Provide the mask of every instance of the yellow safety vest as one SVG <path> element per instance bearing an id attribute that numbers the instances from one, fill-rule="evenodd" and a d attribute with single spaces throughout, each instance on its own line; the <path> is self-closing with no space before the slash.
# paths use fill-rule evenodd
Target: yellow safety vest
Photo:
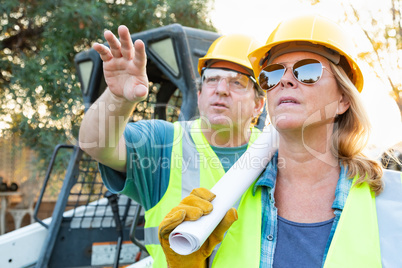
<path id="1" fill-rule="evenodd" d="M 384 191 L 377 198 L 366 183 L 359 187 L 352 187 L 343 210 L 325 261 L 324 268 L 333 268 L 337 267 L 354 268 L 402 267 L 402 173 L 388 170 L 384 170 L 384 175 L 382 179 L 384 183 Z"/>
<path id="2" fill-rule="evenodd" d="M 195 188 L 202 187 L 211 189 L 216 183 L 225 173 L 221 163 L 202 133 L 199 119 L 191 122 L 174 122 L 174 135 L 170 171 L 169 184 L 165 194 L 159 202 L 152 208 L 145 212 L 145 244 L 148 251 L 154 260 L 153 267 L 167 267 L 166 260 L 158 239 L 158 228 L 160 223 L 168 212 L 174 207 Z M 252 128 L 249 144 L 253 143 L 261 133 L 258 129 Z M 240 203 L 239 210 L 243 209 L 243 198 Z M 258 215 L 262 215 L 260 211 Z"/>
<path id="3" fill-rule="evenodd" d="M 383 180 L 385 184 L 383 193 L 376 197 L 366 182 L 358 187 L 352 186 L 333 238 L 323 268 L 357 268 L 402 267 L 402 173 L 384 170 Z M 239 223 L 242 227 L 237 229 L 233 228 L 237 222 L 230 228 L 213 261 L 214 267 L 249 268 L 258 268 L 260 264 L 260 257 L 261 235 L 256 235 L 253 228 L 261 232 L 261 215 L 247 215 L 248 210 L 261 211 L 261 198 L 259 193 L 253 196 L 247 191 L 247 197 L 253 200 L 241 200 L 247 203 L 248 207 L 243 207 L 244 211 L 239 211 L 239 219 L 245 219 Z M 231 234 L 230 239 L 226 238 Z"/>

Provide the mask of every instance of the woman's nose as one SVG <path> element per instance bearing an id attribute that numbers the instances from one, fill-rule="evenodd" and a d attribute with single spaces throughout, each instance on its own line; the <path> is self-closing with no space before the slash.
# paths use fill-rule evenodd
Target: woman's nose
<path id="1" fill-rule="evenodd" d="M 280 82 L 281 87 L 291 87 L 291 88 L 296 86 L 297 82 L 293 75 L 292 70 L 291 68 L 286 68 L 285 72 L 280 81 Z"/>

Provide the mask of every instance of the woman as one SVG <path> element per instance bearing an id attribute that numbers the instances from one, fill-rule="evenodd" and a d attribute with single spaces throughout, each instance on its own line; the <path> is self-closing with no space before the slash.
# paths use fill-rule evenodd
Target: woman
<path id="1" fill-rule="evenodd" d="M 302 16 L 281 22 L 268 39 L 266 45 L 252 52 L 249 57 L 260 86 L 267 91 L 268 110 L 272 123 L 280 135 L 279 151 L 253 186 L 253 196 L 249 202 L 251 210 L 261 211 L 261 217 L 251 218 L 239 212 L 238 219 L 228 231 L 211 263 L 213 267 L 379 267 L 402 267 L 402 263 L 398 251 L 402 245 L 402 175 L 397 172 L 383 171 L 379 163 L 365 157 L 363 151 L 369 135 L 369 122 L 359 96 L 363 86 L 363 76 L 351 52 L 353 47 L 350 39 L 338 25 L 320 16 Z M 249 236 L 240 226 L 248 226 L 250 230 L 259 229 L 258 235 Z M 227 228 L 234 221 L 233 216 L 224 218 Z M 189 207 L 198 207 L 193 200 Z M 179 259 L 167 253 L 167 258 Z M 201 268 L 206 261 L 200 261 Z M 164 230 L 162 221 L 160 232 Z"/>

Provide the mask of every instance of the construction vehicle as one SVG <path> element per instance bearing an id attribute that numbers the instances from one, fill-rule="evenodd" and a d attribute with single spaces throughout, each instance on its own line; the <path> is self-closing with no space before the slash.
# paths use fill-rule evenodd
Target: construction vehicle
<path id="1" fill-rule="evenodd" d="M 35 267 L 39 268 L 54 267 L 128 267 L 151 267 L 152 262 L 143 244 L 144 211 L 138 204 L 126 197 L 112 194 L 104 186 L 99 174 L 97 163 L 87 155 L 76 145 L 58 145 L 54 150 L 34 212 L 34 217 L 37 222 L 0 236 L 0 267 Z M 196 81 L 199 77 L 197 70 L 198 59 L 204 56 L 212 42 L 221 35 L 216 33 L 182 26 L 178 24 L 171 25 L 132 34 L 132 40 L 140 39 L 144 41 L 148 60 L 146 69 L 149 80 L 149 94 L 146 100 L 138 103 L 130 120 L 137 121 L 144 119 L 161 119 L 170 121 L 194 119 L 198 114 L 197 105 L 197 90 Z M 75 61 L 86 110 L 102 94 L 106 87 L 103 75 L 102 62 L 97 52 L 92 49 L 76 54 Z M 44 195 L 51 180 L 53 167 L 57 161 L 59 153 L 69 151 L 68 165 L 62 182 L 62 186 L 51 218 L 39 219 L 37 215 Z M 261 127 L 264 123 L 266 111 L 257 124 Z"/>
<path id="2" fill-rule="evenodd" d="M 112 194 L 104 187 L 99 174 L 97 163 L 87 155 L 76 145 L 57 145 L 51 158 L 42 189 L 35 207 L 34 217 L 37 222 L 0 236 L 0 268 L 11 267 L 114 267 L 131 265 L 136 262 L 144 263 L 142 267 L 150 264 L 143 261 L 148 254 L 142 242 L 143 236 L 143 211 L 138 204 L 126 197 Z M 145 42 L 147 57 L 147 73 L 150 83 L 149 97 L 137 105 L 132 117 L 133 122 L 143 119 L 162 119 L 170 121 L 187 120 L 197 115 L 197 101 L 196 80 L 198 76 L 197 68 L 198 58 L 205 55 L 209 46 L 220 34 L 175 24 L 132 34 L 132 40 L 141 39 Z M 103 76 L 102 62 L 96 50 L 91 49 L 76 54 L 75 61 L 86 110 L 102 94 L 106 86 Z M 68 165 L 62 182 L 62 186 L 51 218 L 39 219 L 37 215 L 44 195 L 52 178 L 53 167 L 57 161 L 67 161 Z M 64 154 L 69 151 L 69 159 L 58 160 L 60 154 Z"/>

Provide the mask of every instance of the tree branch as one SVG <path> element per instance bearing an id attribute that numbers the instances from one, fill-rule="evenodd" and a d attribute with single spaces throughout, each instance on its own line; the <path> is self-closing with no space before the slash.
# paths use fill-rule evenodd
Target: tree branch
<path id="1" fill-rule="evenodd" d="M 35 37 L 36 37 L 40 36 L 43 32 L 44 30 L 44 26 L 32 26 L 32 23 L 29 23 L 28 27 L 26 29 L 20 28 L 22 30 L 16 34 L 7 38 L 3 39 L 1 43 L 3 48 L 8 48 L 12 50 L 22 50 L 27 48 L 30 49 L 31 47 L 26 41 Z"/>
<path id="2" fill-rule="evenodd" d="M 359 24 L 362 30 L 371 44 L 374 52 L 376 56 L 377 60 L 380 65 L 380 67 L 384 70 L 383 64 L 382 63 L 381 58 L 378 52 L 375 48 L 375 44 L 374 40 L 370 37 L 369 33 Z M 388 75 L 386 75 L 387 79 L 389 82 L 392 88 L 396 93 L 398 90 L 394 85 L 391 79 Z M 352 9 L 356 19 L 359 21 L 359 16 L 356 9 L 350 3 L 350 6 Z"/>

